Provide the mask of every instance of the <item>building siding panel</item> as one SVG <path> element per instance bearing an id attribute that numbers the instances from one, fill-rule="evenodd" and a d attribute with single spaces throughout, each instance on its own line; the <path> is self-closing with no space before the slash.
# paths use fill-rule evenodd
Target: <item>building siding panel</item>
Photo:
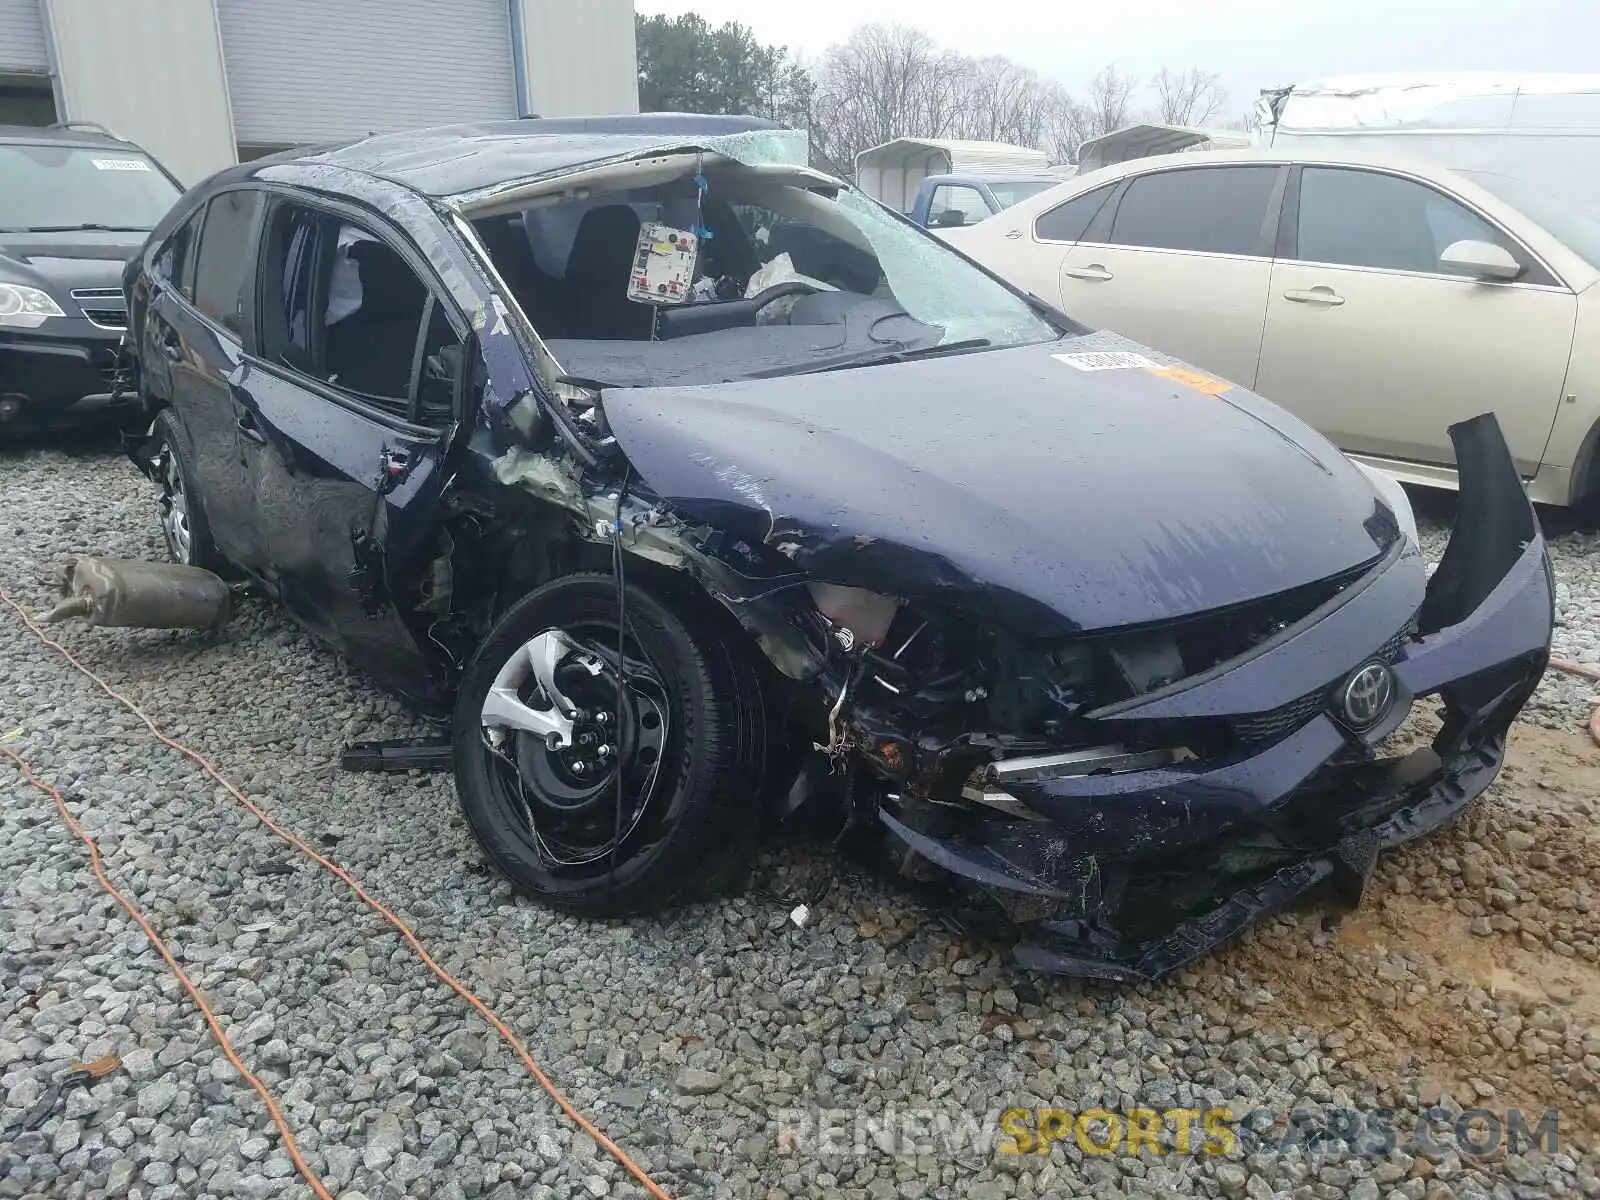
<path id="1" fill-rule="evenodd" d="M 40 0 L 0 0 L 0 72 L 38 73 L 45 74 L 49 72 L 49 60 Z"/>
<path id="2" fill-rule="evenodd" d="M 288 145 L 349 138 L 413 127 L 517 116 L 508 0 L 323 0 L 217 0 L 236 135 L 242 145 Z"/>
<path id="3" fill-rule="evenodd" d="M 213 0 L 162 0 L 158 3 L 107 3 L 103 0 L 44 0 L 56 57 L 63 119 L 98 122 L 145 147 L 186 185 L 234 162 L 234 145 Z"/>
<path id="4" fill-rule="evenodd" d="M 529 101 L 533 111 L 547 117 L 638 113 L 638 97 L 634 5 L 630 0 L 520 0 L 523 6 L 524 45 L 529 79 Z"/>

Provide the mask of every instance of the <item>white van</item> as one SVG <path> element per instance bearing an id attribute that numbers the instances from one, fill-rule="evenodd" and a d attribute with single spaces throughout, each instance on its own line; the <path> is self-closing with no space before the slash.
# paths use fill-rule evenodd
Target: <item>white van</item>
<path id="1" fill-rule="evenodd" d="M 1600 211 L 1600 74 L 1470 72 L 1445 74 L 1345 76 L 1263 92 L 1257 104 L 1254 138 L 1259 143 L 1295 153 L 1326 151 L 1342 154 L 1390 154 L 1426 159 L 1457 170 L 1484 171 L 1517 177 Z"/>

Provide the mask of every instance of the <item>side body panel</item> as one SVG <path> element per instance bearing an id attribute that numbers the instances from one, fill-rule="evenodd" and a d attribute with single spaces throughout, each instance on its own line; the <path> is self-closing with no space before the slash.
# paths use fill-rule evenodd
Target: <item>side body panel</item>
<path id="1" fill-rule="evenodd" d="M 1108 329 L 1181 358 L 1247 387 L 1254 385 L 1271 272 L 1271 261 L 1262 258 L 1080 243 L 1061 256 L 1059 291 L 1063 310 L 1092 326 Z"/>

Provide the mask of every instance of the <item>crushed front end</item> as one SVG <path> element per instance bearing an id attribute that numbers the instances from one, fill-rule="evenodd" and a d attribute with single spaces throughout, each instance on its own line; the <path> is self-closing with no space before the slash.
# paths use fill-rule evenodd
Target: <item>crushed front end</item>
<path id="1" fill-rule="evenodd" d="M 1538 683 L 1547 661 L 1553 614 L 1551 575 L 1538 523 L 1492 416 L 1452 427 L 1462 484 L 1457 523 L 1445 557 L 1430 581 L 1416 543 L 1400 537 L 1377 560 L 1310 588 L 1191 620 L 1030 647 L 988 635 L 969 622 L 930 619 L 926 609 L 884 609 L 873 649 L 835 655 L 828 748 L 862 755 L 890 785 L 875 813 L 907 868 L 952 874 L 989 896 L 1022 932 L 1018 963 L 1046 971 L 1117 980 L 1157 978 L 1322 884 L 1348 903 L 1358 901 L 1378 853 L 1448 822 L 1486 789 L 1500 770 L 1509 726 Z M 1430 747 L 1389 754 L 1385 745 L 1421 698 L 1437 698 L 1443 723 Z M 834 635 L 872 624 L 859 596 L 812 592 Z M 949 735 L 948 715 L 963 708 L 985 711 L 990 727 L 1016 732 Z"/>

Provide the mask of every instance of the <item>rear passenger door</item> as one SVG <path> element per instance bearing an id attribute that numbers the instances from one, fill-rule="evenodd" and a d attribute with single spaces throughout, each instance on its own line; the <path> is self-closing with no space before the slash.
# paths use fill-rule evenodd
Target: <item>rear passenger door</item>
<path id="1" fill-rule="evenodd" d="M 1271 273 L 1271 250 L 1285 169 L 1270 163 L 1166 168 L 1130 177 L 1060 262 L 1059 285 L 1064 311 L 1091 325 L 1112 330 L 1191 362 L 1247 387 L 1254 383 Z"/>
<path id="2" fill-rule="evenodd" d="M 260 340 L 246 379 L 257 500 L 269 533 L 272 567 L 282 601 L 294 616 L 369 672 L 412 696 L 431 698 L 430 656 L 421 650 L 427 627 L 411 586 L 425 573 L 432 553 L 447 455 L 456 421 L 467 325 L 402 234 L 364 214 L 284 195 L 274 197 L 266 218 L 256 296 Z"/>
<path id="3" fill-rule="evenodd" d="M 975 258 L 1013 284 L 1053 304 L 1065 298 L 1060 282 L 1062 262 L 1080 240 L 1093 236 L 1099 241 L 1109 226 L 1111 198 L 1119 192 L 1120 182 L 1113 182 L 1057 203 L 1031 219 L 1014 208 L 1003 210 L 1003 216 L 970 233 L 959 233 L 949 238 L 950 243 Z M 1069 314 L 1092 324 L 1088 317 L 1068 309 Z"/>

